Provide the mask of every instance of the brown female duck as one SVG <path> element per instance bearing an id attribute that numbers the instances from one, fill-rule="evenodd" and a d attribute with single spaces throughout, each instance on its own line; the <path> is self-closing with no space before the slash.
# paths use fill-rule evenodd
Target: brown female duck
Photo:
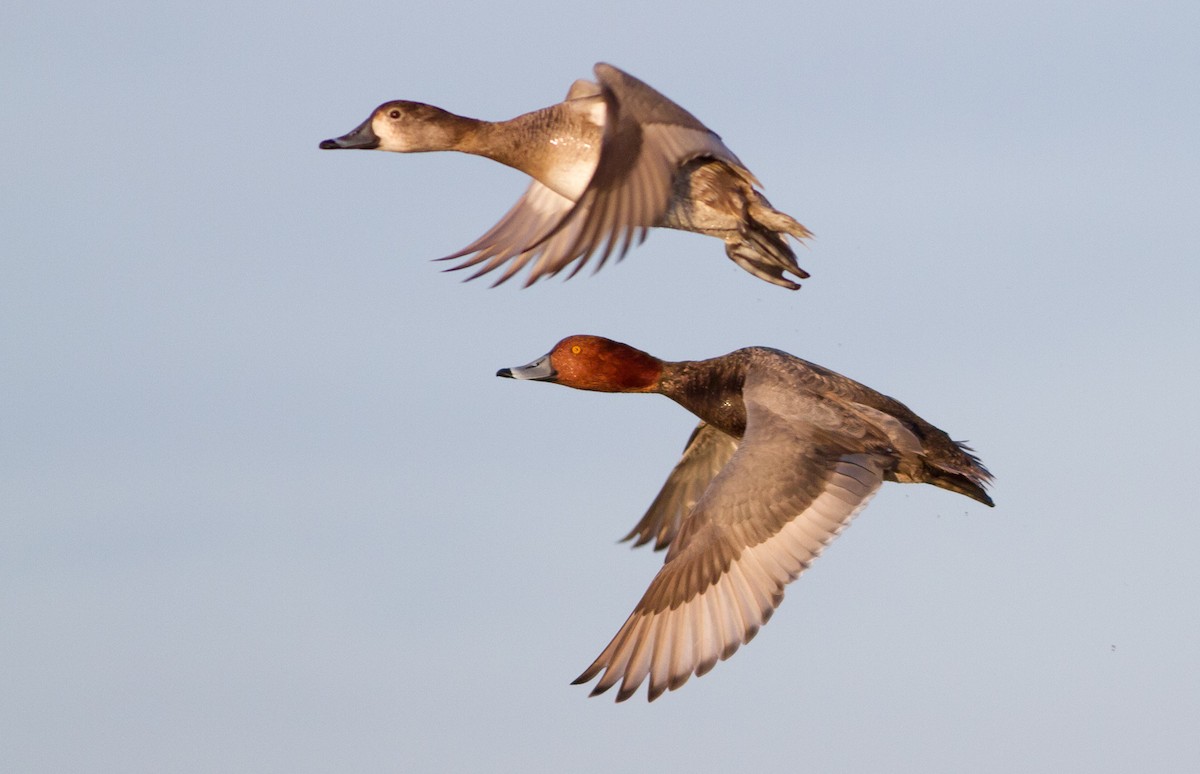
<path id="1" fill-rule="evenodd" d="M 534 180 L 512 209 L 484 235 L 447 259 L 471 256 L 453 268 L 481 265 L 471 279 L 508 264 L 496 285 L 530 265 L 526 285 L 573 265 L 572 277 L 599 251 L 597 269 L 615 252 L 621 258 L 635 241 L 643 240 L 649 227 L 667 227 L 714 236 L 725 242 L 727 257 L 756 277 L 792 290 L 800 287 L 784 273 L 803 279 L 809 276 L 798 264 L 785 236 L 803 239 L 811 233 L 791 217 L 774 209 L 756 187 L 760 183 L 715 134 L 682 108 L 641 81 L 608 64 L 595 65 L 596 82 L 575 81 L 564 102 L 505 121 L 492 122 L 459 116 L 428 104 L 397 100 L 380 105 L 363 124 L 344 136 L 319 143 L 322 149 L 375 149 L 405 153 L 452 150 L 488 157 L 526 173 Z"/>

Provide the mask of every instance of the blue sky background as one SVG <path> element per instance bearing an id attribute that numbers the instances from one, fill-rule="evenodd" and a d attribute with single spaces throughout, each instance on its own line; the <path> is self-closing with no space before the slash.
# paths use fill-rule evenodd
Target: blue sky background
<path id="1" fill-rule="evenodd" d="M 53 4 L 15 0 L 0 10 L 0 642 L 0 770 L 19 772 L 783 770 L 927 772 L 1194 771 L 1200 756 L 1200 526 L 1194 506 L 1200 383 L 1197 217 L 1200 194 L 1200 7 L 1193 2 L 408 4 L 210 3 Z M 669 359 L 708 358 L 751 344 L 778 346 L 893 395 L 977 450 L 996 475 L 996 510 L 931 487 L 889 485 L 800 581 L 760 637 L 710 674 L 648 706 L 643 694 L 621 706 L 568 685 L 617 631 L 662 559 L 620 544 L 675 462 L 694 420 L 668 400 L 496 380 L 496 368 L 527 362 L 569 333 L 601 333 Z M 554 103 L 601 59 L 643 78 L 711 125 L 762 180 L 769 198 L 817 234 L 799 260 L 815 276 L 796 294 L 756 281 L 726 260 L 718 241 L 664 230 L 602 273 L 520 289 L 461 282 L 427 260 L 460 249 L 500 216 L 527 185 L 519 173 L 470 156 L 319 152 L 317 142 L 352 129 L 381 101 L 403 97 L 494 120 Z"/>

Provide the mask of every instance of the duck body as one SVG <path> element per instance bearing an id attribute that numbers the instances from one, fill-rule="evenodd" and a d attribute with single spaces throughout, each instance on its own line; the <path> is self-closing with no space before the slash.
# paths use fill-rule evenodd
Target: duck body
<path id="1" fill-rule="evenodd" d="M 676 401 L 715 429 L 740 441 L 745 433 L 746 415 L 743 395 L 747 389 L 768 400 L 780 417 L 790 417 L 795 423 L 810 423 L 842 436 L 857 452 L 865 449 L 891 456 L 885 471 L 885 480 L 906 483 L 928 483 L 969 496 L 991 507 L 991 499 L 975 479 L 979 478 L 979 462 L 943 431 L 922 419 L 902 403 L 831 370 L 776 349 L 752 346 L 712 360 L 664 363 L 657 391 Z"/>
<path id="2" fill-rule="evenodd" d="M 348 134 L 320 143 L 323 149 L 375 149 L 406 153 L 450 150 L 488 157 L 533 177 L 530 187 L 509 212 L 483 236 L 446 259 L 468 257 L 453 269 L 479 266 L 472 279 L 508 264 L 497 285 L 529 265 L 528 284 L 573 265 L 572 276 L 599 252 L 598 269 L 614 252 L 619 258 L 653 226 L 697 232 L 723 240 L 729 259 L 761 279 L 793 290 L 800 286 L 785 275 L 807 278 L 785 237 L 806 238 L 810 232 L 788 215 L 775 210 L 757 188 L 757 180 L 717 136 L 692 115 L 644 83 L 608 64 L 596 65 L 597 82 L 575 81 L 565 101 L 506 121 L 492 122 L 465 117 L 422 103 L 395 100 L 379 106 L 365 122 Z"/>
<path id="3" fill-rule="evenodd" d="M 549 354 L 523 367 L 500 370 L 499 376 L 555 382 L 582 389 L 615 392 L 650 392 L 666 395 L 701 419 L 655 502 L 626 538 L 668 549 L 664 565 L 621 630 L 576 683 L 599 678 L 593 696 L 619 684 L 618 701 L 628 698 L 648 679 L 650 700 L 683 684 L 692 674 L 701 675 L 749 641 L 782 601 L 784 586 L 799 575 L 866 504 L 884 481 L 931 484 L 993 505 L 985 489 L 993 477 L 971 451 L 897 401 L 837 373 L 773 348 L 751 347 L 709 360 L 665 362 L 631 347 L 590 335 L 564 338 Z"/>

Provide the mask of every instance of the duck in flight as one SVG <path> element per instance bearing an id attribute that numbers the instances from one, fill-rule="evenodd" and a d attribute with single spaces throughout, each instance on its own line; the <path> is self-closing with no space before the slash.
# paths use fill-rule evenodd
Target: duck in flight
<path id="1" fill-rule="evenodd" d="M 500 369 L 497 376 L 550 382 L 592 391 L 659 393 L 677 402 L 702 419 L 659 495 L 627 538 L 667 549 L 664 565 L 613 640 L 574 683 L 587 683 L 599 676 L 592 696 L 618 685 L 617 702 L 631 697 L 648 678 L 648 700 L 681 686 L 693 675 L 703 675 L 753 637 L 781 603 L 785 585 L 796 578 L 848 524 L 885 481 L 927 483 L 993 506 L 985 489 L 993 477 L 971 450 L 912 412 L 906 405 L 837 373 L 775 349 L 752 347 L 704 361 L 665 362 L 627 345 L 594 336 L 571 336 L 558 343 L 548 354 L 524 366 Z"/>
<path id="2" fill-rule="evenodd" d="M 724 241 L 727 256 L 744 270 L 772 284 L 794 290 L 800 286 L 786 274 L 802 280 L 810 275 L 798 265 L 787 236 L 802 240 L 812 234 L 792 217 L 773 208 L 758 188 L 759 182 L 714 132 L 681 107 L 641 81 L 609 64 L 599 63 L 594 68 L 596 83 L 578 79 L 571 87 L 565 101 L 506 121 L 493 122 L 459 116 L 434 106 L 410 101 L 391 101 L 379 106 L 360 126 L 345 135 L 319 143 L 322 149 L 372 149 L 406 153 L 451 150 L 483 156 L 520 170 L 533 179 L 523 196 L 494 226 L 468 246 L 442 260 L 464 259 L 452 268 L 478 267 L 468 280 L 504 267 L 495 284 L 504 282 L 528 266 L 526 285 L 573 267 L 567 276 L 574 276 L 597 254 L 597 270 L 614 254 L 619 259 L 653 227 L 672 228 L 716 237 Z"/>

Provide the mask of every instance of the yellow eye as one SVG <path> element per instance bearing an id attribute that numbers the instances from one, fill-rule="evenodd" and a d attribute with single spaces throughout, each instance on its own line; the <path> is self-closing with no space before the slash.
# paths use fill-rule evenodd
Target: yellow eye
<path id="1" fill-rule="evenodd" d="M 581 346 L 577 345 L 573 345 L 571 348 L 571 352 L 576 355 L 580 354 L 582 350 Z"/>

